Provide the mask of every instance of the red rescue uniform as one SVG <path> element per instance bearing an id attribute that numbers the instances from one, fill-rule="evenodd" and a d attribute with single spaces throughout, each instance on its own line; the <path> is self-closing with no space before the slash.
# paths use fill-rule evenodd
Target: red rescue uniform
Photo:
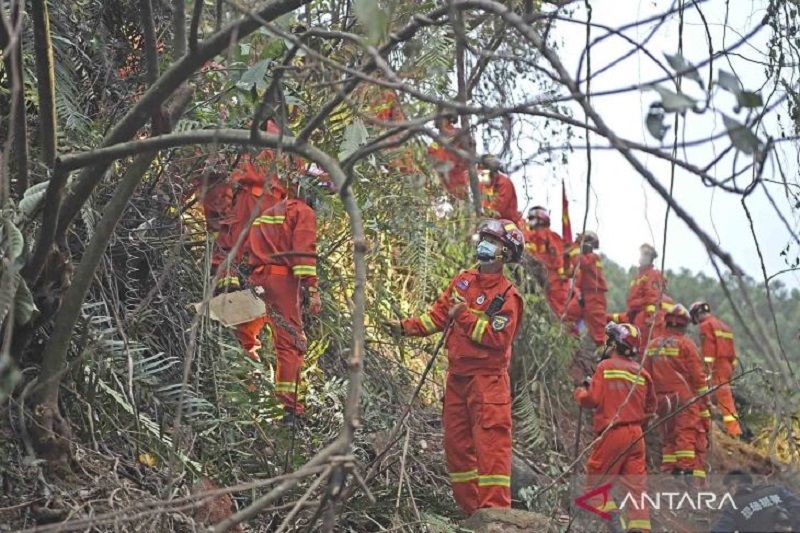
<path id="1" fill-rule="evenodd" d="M 702 319 L 699 326 L 702 356 L 709 370 L 712 385 L 718 387 L 715 392 L 717 405 L 722 414 L 724 424 L 728 433 L 733 436 L 740 436 L 742 431 L 738 421 L 738 415 L 734 401 L 731 387 L 729 383 L 736 365 L 736 354 L 732 329 L 728 325 L 713 315 L 709 314 Z"/>
<path id="2" fill-rule="evenodd" d="M 468 307 L 451 324 L 446 341 L 449 365 L 444 401 L 443 420 L 445 453 L 455 500 L 467 515 L 482 507 L 510 507 L 511 441 L 511 398 L 508 371 L 512 346 L 523 311 L 523 301 L 514 287 L 501 273 L 493 274 L 480 273 L 477 269 L 469 269 L 457 275 L 426 314 L 402 321 L 404 335 L 424 336 L 443 330 L 448 320 L 448 313 L 454 301 L 464 301 Z M 486 311 L 494 298 L 499 296 L 504 298 L 503 304 L 493 316 L 487 316 Z"/>
<path id="3" fill-rule="evenodd" d="M 610 476 L 621 476 L 621 482 L 636 500 L 641 502 L 640 495 L 646 486 L 645 444 L 641 425 L 655 412 L 656 400 L 652 379 L 649 373 L 634 361 L 615 354 L 599 363 L 588 388 L 580 387 L 574 392 L 575 399 L 582 407 L 594 409 L 593 430 L 601 438 L 595 445 L 587 463 L 588 490 L 608 482 Z M 645 531 L 650 531 L 649 507 L 628 509 L 625 519 L 627 528 Z M 604 504 L 600 500 L 593 502 L 599 510 L 611 514 L 618 512 L 615 501 L 611 499 Z"/>
<path id="4" fill-rule="evenodd" d="M 697 396 L 707 392 L 708 388 L 697 348 L 692 340 L 673 329 L 669 329 L 667 335 L 652 340 L 646 351 L 645 367 L 650 373 L 653 379 L 659 404 L 659 412 L 662 416 L 677 412 L 662 425 L 663 442 L 662 447 L 662 471 L 678 469 L 698 475 L 697 441 L 700 433 L 704 433 L 700 416 L 701 409 L 705 409 L 705 400 L 691 401 Z"/>
<path id="5" fill-rule="evenodd" d="M 605 340 L 605 327 L 607 323 L 606 303 L 606 293 L 608 289 L 603 270 L 600 256 L 593 252 L 581 254 L 578 259 L 575 276 L 575 290 L 568 304 L 567 319 L 574 322 L 580 319 L 584 320 L 589 333 L 596 345 L 601 346 Z"/>
<path id="6" fill-rule="evenodd" d="M 260 320 L 259 331 L 266 323 L 272 332 L 276 358 L 275 381 L 275 393 L 286 409 L 300 415 L 304 408 L 297 396 L 307 341 L 303 327 L 301 310 L 302 298 L 301 287 L 317 287 L 316 254 L 316 218 L 313 209 L 303 202 L 295 199 L 284 199 L 262 212 L 253 222 L 249 230 L 247 246 L 249 264 L 253 267 L 249 279 L 250 285 L 263 287 L 264 291 L 262 296 L 267 306 L 267 315 Z M 243 345 L 252 342 L 253 337 L 236 333 Z"/>
<path id="7" fill-rule="evenodd" d="M 467 198 L 469 189 L 469 174 L 467 161 L 459 156 L 454 152 L 437 143 L 432 143 L 427 150 L 437 172 L 440 176 L 442 182 L 447 191 L 456 198 L 463 200 Z M 454 127 L 448 122 L 441 128 L 440 133 L 447 141 L 458 148 L 466 149 L 467 139 L 459 137 L 461 130 Z"/>
<path id="8" fill-rule="evenodd" d="M 555 314 L 559 316 L 564 314 L 569 285 L 569 281 L 566 277 L 564 266 L 564 247 L 562 239 L 558 234 L 547 227 L 539 227 L 525 231 L 525 247 L 532 257 L 544 265 L 548 273 L 548 303 Z"/>
<path id="9" fill-rule="evenodd" d="M 260 213 L 272 206 L 286 193 L 280 183 L 272 150 L 264 150 L 253 158 L 245 156 L 241 164 L 231 175 L 231 181 L 239 185 L 239 190 L 235 193 L 228 215 L 220 219 L 219 230 L 212 255 L 212 265 L 215 270 L 219 270 L 218 288 L 240 289 L 242 285 L 236 265 L 244 264 L 248 244 L 246 238 L 251 223 Z M 235 333 L 248 357 L 255 361 L 260 361 L 259 351 L 261 347 L 260 336 L 266 323 L 265 319 L 261 318 L 235 326 Z M 287 163 L 295 167 L 301 166 L 300 160 L 283 159 L 279 168 L 286 169 Z M 226 261 L 231 251 L 235 251 L 229 263 Z"/>
<path id="10" fill-rule="evenodd" d="M 509 177 L 499 172 L 491 172 L 490 183 L 482 183 L 481 188 L 482 204 L 483 214 L 488 217 L 506 219 L 514 221 L 519 218 L 518 205 L 515 189 L 513 184 Z"/>
<path id="11" fill-rule="evenodd" d="M 658 310 L 658 304 L 666 290 L 666 280 L 661 273 L 652 265 L 639 268 L 638 274 L 631 283 L 627 300 L 627 311 L 628 317 L 640 330 L 642 334 L 642 350 L 649 340 L 656 337 L 651 332 L 651 327 L 654 323 L 656 311 Z"/>

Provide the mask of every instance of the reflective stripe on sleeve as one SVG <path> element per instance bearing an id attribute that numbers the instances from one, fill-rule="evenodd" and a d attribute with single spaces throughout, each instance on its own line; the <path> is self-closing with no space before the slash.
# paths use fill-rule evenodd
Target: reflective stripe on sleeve
<path id="1" fill-rule="evenodd" d="M 724 415 L 722 419 L 724 423 L 725 422 L 734 422 L 738 420 L 737 416 L 735 415 Z"/>
<path id="2" fill-rule="evenodd" d="M 704 360 L 705 363 L 712 363 L 715 361 L 715 357 L 711 356 L 704 356 L 703 360 Z"/>
<path id="3" fill-rule="evenodd" d="M 656 306 L 653 304 L 649 304 L 651 305 L 646 305 L 644 308 L 645 312 L 652 313 L 654 313 L 656 310 Z"/>
<path id="4" fill-rule="evenodd" d="M 705 470 L 701 469 L 695 469 L 691 472 L 693 477 L 702 478 L 706 478 L 706 474 Z"/>
<path id="5" fill-rule="evenodd" d="M 700 417 L 705 418 L 709 418 L 711 417 L 711 413 L 709 409 L 705 409 L 700 411 Z"/>
<path id="6" fill-rule="evenodd" d="M 475 342 L 481 342 L 487 328 L 489 321 L 484 317 L 480 317 L 476 322 L 472 330 L 471 335 L 471 339 Z"/>
<path id="7" fill-rule="evenodd" d="M 419 317 L 420 320 L 424 328 L 427 333 L 432 333 L 437 331 L 438 329 L 436 325 L 431 318 L 430 314 L 426 313 Z"/>
<path id="8" fill-rule="evenodd" d="M 714 336 L 720 338 L 733 339 L 733 333 L 722 330 L 714 330 Z"/>
<path id="9" fill-rule="evenodd" d="M 646 519 L 632 519 L 627 522 L 627 526 L 628 530 L 643 530 L 650 531 L 652 528 L 650 520 Z"/>
<path id="10" fill-rule="evenodd" d="M 289 393 L 293 394 L 296 390 L 297 386 L 295 382 L 285 381 L 277 381 L 275 384 L 275 393 Z"/>
<path id="11" fill-rule="evenodd" d="M 673 454 L 664 454 L 662 457 L 662 464 L 671 464 L 676 462 L 677 460 L 676 456 Z"/>
<path id="12" fill-rule="evenodd" d="M 217 284 L 218 287 L 222 287 L 233 286 L 240 287 L 240 282 L 238 277 L 232 276 L 228 276 L 226 277 L 220 278 Z"/>
<path id="13" fill-rule="evenodd" d="M 697 392 L 700 394 L 704 394 L 708 392 L 709 391 L 709 387 L 707 386 L 703 386 L 699 388 L 698 387 Z"/>
<path id="14" fill-rule="evenodd" d="M 286 218 L 285 215 L 266 215 L 264 216 L 259 216 L 253 221 L 252 225 L 255 226 L 262 224 L 283 224 Z"/>
<path id="15" fill-rule="evenodd" d="M 684 458 L 695 458 L 695 450 L 675 450 L 674 455 L 677 459 Z"/>

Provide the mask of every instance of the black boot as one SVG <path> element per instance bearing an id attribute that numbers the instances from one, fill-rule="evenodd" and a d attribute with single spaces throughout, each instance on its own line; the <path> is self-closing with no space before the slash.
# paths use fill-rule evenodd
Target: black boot
<path id="1" fill-rule="evenodd" d="M 282 425 L 286 427 L 298 427 L 302 424 L 302 419 L 300 415 L 293 411 L 286 409 L 284 413 L 282 420 Z"/>

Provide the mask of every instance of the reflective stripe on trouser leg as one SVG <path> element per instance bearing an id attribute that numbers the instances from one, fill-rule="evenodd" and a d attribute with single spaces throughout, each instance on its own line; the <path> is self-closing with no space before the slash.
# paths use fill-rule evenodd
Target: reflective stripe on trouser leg
<path id="1" fill-rule="evenodd" d="M 497 507 L 507 508 L 511 506 L 511 493 L 510 484 L 512 445 L 511 430 L 512 426 L 510 396 L 510 385 L 508 374 L 496 376 L 474 376 L 470 405 L 470 411 L 478 465 L 478 508 Z M 484 403 L 483 399 L 490 399 L 501 403 Z"/>
<path id="2" fill-rule="evenodd" d="M 583 294 L 584 302 L 583 314 L 589 333 L 596 345 L 601 345 L 605 342 L 606 310 L 606 296 L 605 292 L 588 292 Z"/>
<path id="3" fill-rule="evenodd" d="M 733 436 L 738 436 L 742 434 L 741 428 L 738 422 L 738 416 L 731 388 L 728 382 L 732 376 L 733 372 L 733 367 L 731 361 L 727 359 L 718 358 L 715 363 L 714 371 L 712 374 L 712 381 L 715 386 L 719 386 L 715 394 L 718 406 L 723 417 L 723 422 L 728 433 Z"/>
<path id="4" fill-rule="evenodd" d="M 605 432 L 595 445 L 587 462 L 587 491 L 609 481 L 611 476 L 618 476 L 621 483 L 633 497 L 635 501 L 642 501 L 641 494 L 646 485 L 645 445 L 640 425 L 632 425 L 613 428 Z M 642 509 L 626 509 L 627 516 L 623 517 L 629 522 L 639 520 L 641 525 L 649 520 L 649 506 Z"/>
<path id="5" fill-rule="evenodd" d="M 675 446 L 672 452 L 676 458 L 676 467 L 685 470 L 692 470 L 695 464 L 695 451 L 697 432 L 697 428 L 701 423 L 699 406 L 693 402 L 677 413 L 674 417 L 674 424 L 671 429 L 674 433 L 672 440 Z M 680 398 L 680 403 L 685 404 L 687 398 Z"/>
<path id="6" fill-rule="evenodd" d="M 300 386 L 299 381 L 302 369 L 307 341 L 303 330 L 300 312 L 300 289 L 298 280 L 291 276 L 274 276 L 268 278 L 264 285 L 265 289 L 264 297 L 268 310 L 268 320 L 273 332 L 273 342 L 276 359 L 275 384 L 275 395 L 283 404 L 286 409 L 302 415 L 304 408 L 296 393 Z"/>
<path id="7" fill-rule="evenodd" d="M 477 481 L 478 477 L 477 462 L 467 400 L 470 378 L 448 375 L 444 398 L 443 414 L 444 446 L 447 468 L 450 473 L 451 485 L 455 501 L 466 514 L 471 514 L 477 509 L 478 501 L 478 492 Z"/>

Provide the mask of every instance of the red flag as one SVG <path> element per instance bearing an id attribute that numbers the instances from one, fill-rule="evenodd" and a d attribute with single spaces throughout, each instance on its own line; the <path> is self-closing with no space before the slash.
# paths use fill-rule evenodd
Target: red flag
<path id="1" fill-rule="evenodd" d="M 570 218 L 569 213 L 569 202 L 566 193 L 564 180 L 562 178 L 562 238 L 566 244 L 570 244 L 573 242 Z"/>

